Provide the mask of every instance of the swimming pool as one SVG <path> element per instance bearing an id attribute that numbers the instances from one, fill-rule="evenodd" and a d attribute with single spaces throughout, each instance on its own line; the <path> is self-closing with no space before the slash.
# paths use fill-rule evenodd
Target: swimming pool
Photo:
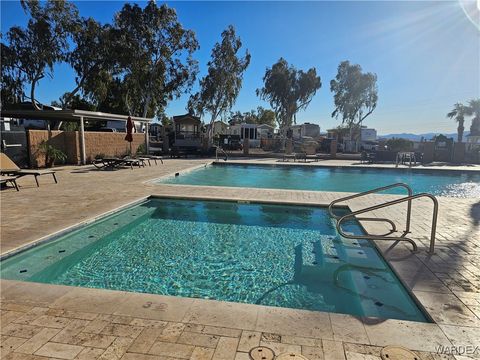
<path id="1" fill-rule="evenodd" d="M 409 184 L 415 193 L 426 192 L 439 196 L 460 197 L 480 197 L 480 172 L 468 172 L 435 170 L 385 169 L 375 169 L 336 167 L 323 167 L 280 165 L 250 165 L 228 164 L 216 164 L 183 173 L 175 177 L 167 177 L 157 180 L 157 183 L 169 184 L 192 185 L 223 186 L 284 189 L 343 192 L 362 192 L 373 188 L 400 182 Z M 388 193 L 396 194 L 403 193 L 401 189 L 391 189 Z"/>
<path id="2" fill-rule="evenodd" d="M 219 300 L 284 307 L 426 322 L 427 319 L 390 268 L 370 242 L 339 238 L 325 208 L 228 202 L 152 199 L 63 236 L 56 240 L 15 255 L 1 262 L 1 278 L 38 282 Z M 346 231 L 361 233 L 360 226 L 352 222 L 346 225 Z"/>

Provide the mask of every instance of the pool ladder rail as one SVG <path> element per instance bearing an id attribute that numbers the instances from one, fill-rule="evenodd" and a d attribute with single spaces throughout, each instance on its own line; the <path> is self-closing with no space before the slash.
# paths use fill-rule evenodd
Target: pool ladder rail
<path id="1" fill-rule="evenodd" d="M 407 237 L 410 232 L 412 205 L 412 201 L 416 199 L 425 197 L 431 199 L 433 203 L 433 213 L 431 227 L 429 253 L 433 255 L 434 251 L 438 212 L 438 201 L 435 196 L 428 193 L 413 194 L 412 190 L 407 184 L 401 183 L 392 184 L 367 191 L 344 197 L 335 200 L 330 203 L 328 209 L 330 216 L 336 220 L 336 227 L 339 234 L 345 238 L 354 239 L 383 240 L 392 240 L 396 242 L 403 241 L 409 242 L 412 246 L 415 253 L 418 249 L 417 244 L 411 239 Z M 333 210 L 334 205 L 356 198 L 390 189 L 399 187 L 404 187 L 409 194 L 405 197 L 389 201 L 348 213 L 342 216 L 336 215 Z M 383 208 L 399 204 L 407 201 L 407 210 L 405 230 L 399 235 L 391 235 L 397 232 L 396 224 L 390 219 L 378 217 L 356 217 L 359 215 Z M 355 235 L 344 232 L 342 228 L 342 223 L 348 219 L 355 217 L 356 220 L 363 221 L 369 221 L 386 222 L 390 224 L 391 230 L 384 234 L 371 234 L 366 231 L 366 235 Z"/>
<path id="2" fill-rule="evenodd" d="M 218 146 L 216 148 L 216 162 L 218 162 L 219 156 L 218 158 L 219 152 L 223 153 L 224 157 L 224 161 L 227 161 L 228 159 L 228 155 L 226 151 L 222 148 Z"/>

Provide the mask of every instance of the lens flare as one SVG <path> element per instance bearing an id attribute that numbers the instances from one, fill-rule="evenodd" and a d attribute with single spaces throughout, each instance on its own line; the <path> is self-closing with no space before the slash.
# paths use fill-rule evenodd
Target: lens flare
<path id="1" fill-rule="evenodd" d="M 479 30 L 480 30 L 480 0 L 458 0 L 461 7 L 467 17 L 474 26 Z"/>

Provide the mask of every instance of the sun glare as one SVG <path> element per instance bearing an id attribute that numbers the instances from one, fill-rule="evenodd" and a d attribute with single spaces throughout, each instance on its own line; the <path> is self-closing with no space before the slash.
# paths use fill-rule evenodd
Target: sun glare
<path id="1" fill-rule="evenodd" d="M 473 1 L 471 0 L 459 0 L 460 5 L 462 8 L 464 12 L 467 17 L 478 30 L 480 30 L 480 0 Z"/>

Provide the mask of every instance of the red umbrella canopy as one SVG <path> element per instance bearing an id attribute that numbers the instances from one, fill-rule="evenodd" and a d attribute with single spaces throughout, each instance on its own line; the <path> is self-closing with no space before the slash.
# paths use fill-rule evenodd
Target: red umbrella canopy
<path id="1" fill-rule="evenodd" d="M 130 116 L 129 116 L 127 120 L 126 128 L 127 132 L 126 137 L 125 135 L 125 140 L 129 142 L 131 142 L 133 141 L 133 137 L 132 135 L 134 126 L 134 122 L 132 120 Z"/>

